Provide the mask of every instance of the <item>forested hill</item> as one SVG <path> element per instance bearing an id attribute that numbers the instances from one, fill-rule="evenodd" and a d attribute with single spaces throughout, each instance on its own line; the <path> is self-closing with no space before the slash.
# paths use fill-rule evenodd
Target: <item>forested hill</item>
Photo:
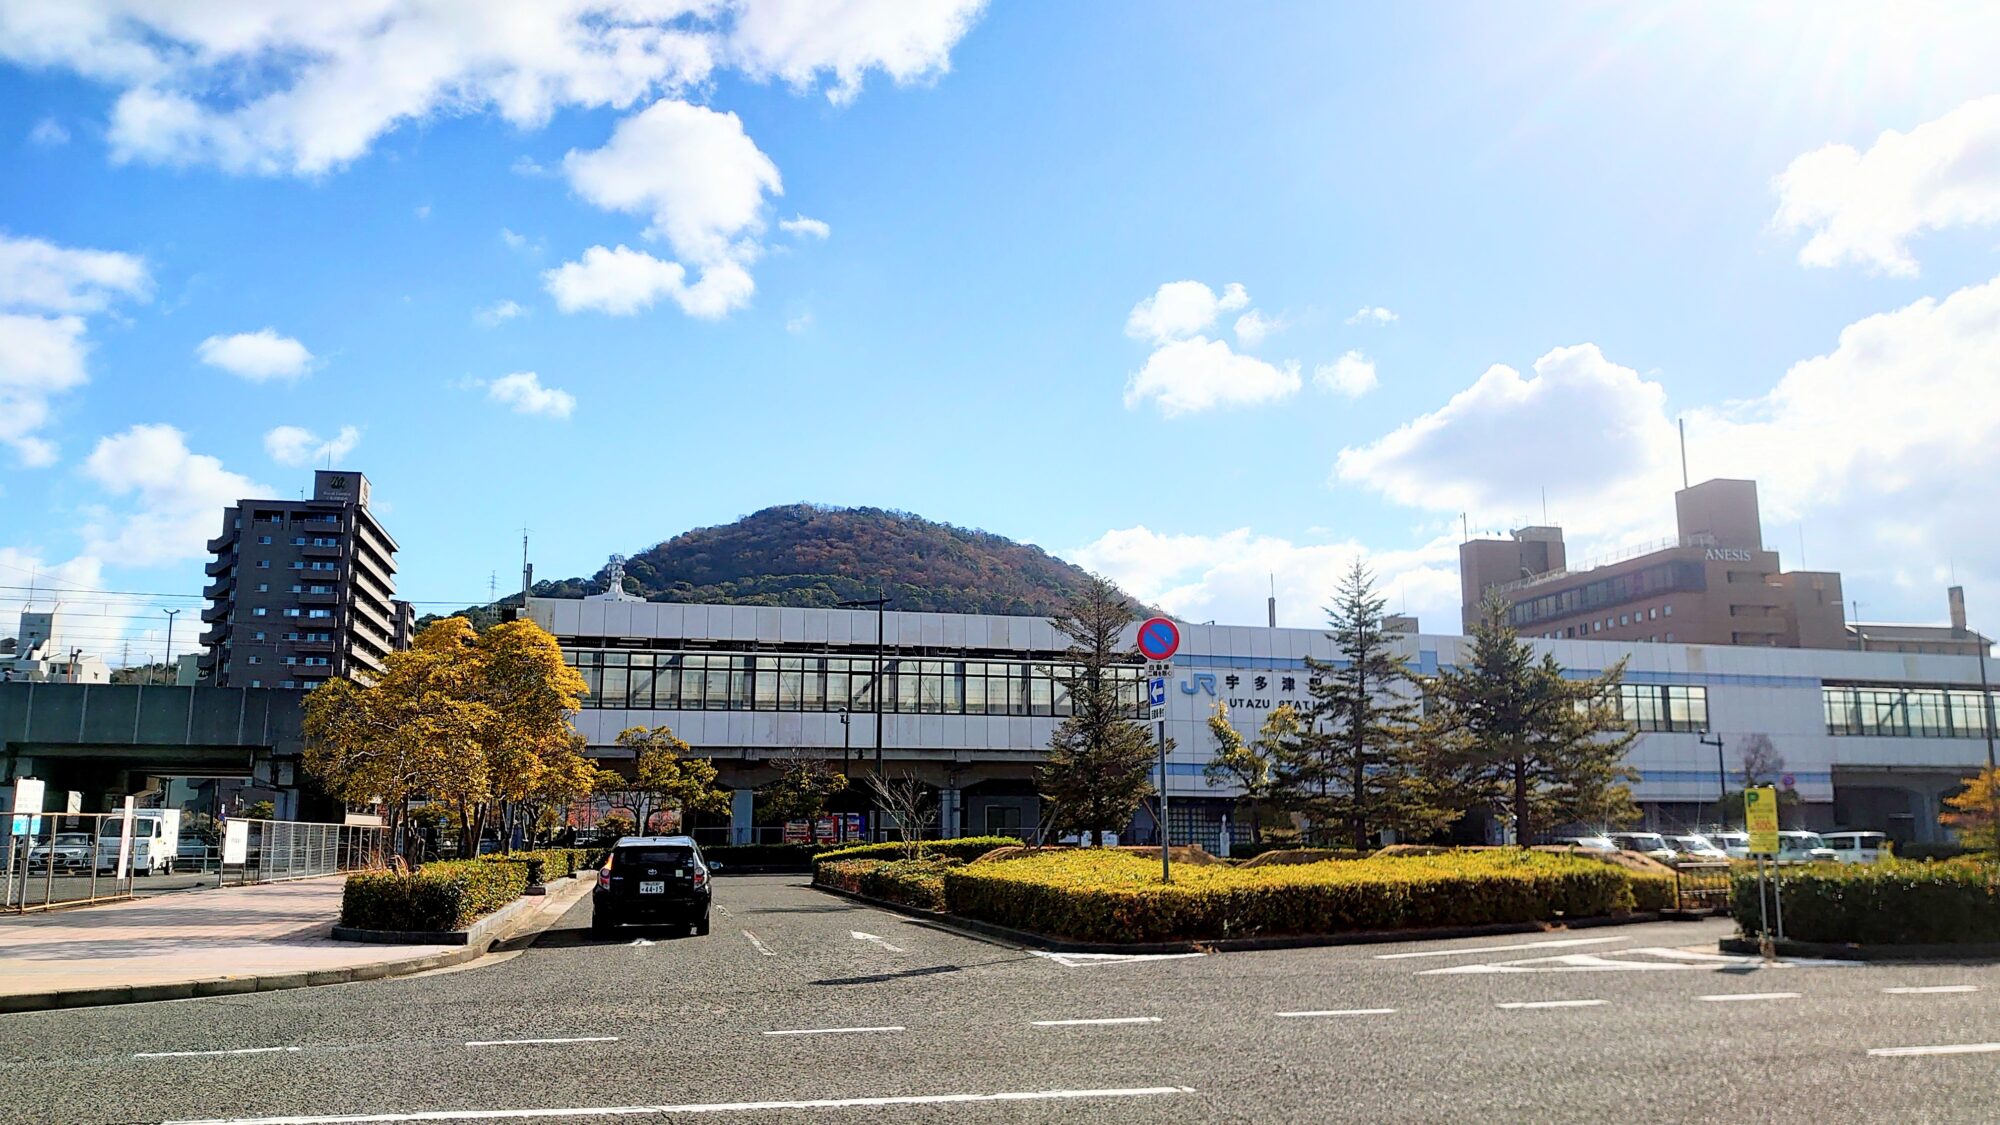
<path id="1" fill-rule="evenodd" d="M 889 596 L 896 610 L 1048 616 L 1080 585 L 1086 573 L 1035 546 L 894 511 L 797 504 L 766 508 L 732 523 L 687 531 L 627 559 L 627 591 L 654 601 L 832 608 L 840 601 Z M 605 589 L 606 569 L 588 577 L 535 583 L 536 597 L 579 597 Z M 489 606 L 466 611 L 477 618 L 498 617 Z"/>

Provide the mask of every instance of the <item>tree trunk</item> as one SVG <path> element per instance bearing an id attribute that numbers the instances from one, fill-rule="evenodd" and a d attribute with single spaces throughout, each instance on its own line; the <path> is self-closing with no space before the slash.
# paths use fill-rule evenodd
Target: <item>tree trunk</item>
<path id="1" fill-rule="evenodd" d="M 1517 758 L 1513 765 L 1513 803 L 1516 837 L 1516 846 L 1524 849 L 1529 846 L 1531 837 L 1529 820 L 1530 808 L 1526 763 Z"/>

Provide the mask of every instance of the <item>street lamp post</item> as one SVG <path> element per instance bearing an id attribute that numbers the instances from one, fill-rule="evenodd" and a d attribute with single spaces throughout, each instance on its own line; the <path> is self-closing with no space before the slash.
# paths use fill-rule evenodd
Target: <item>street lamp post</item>
<path id="1" fill-rule="evenodd" d="M 843 730 L 843 761 L 842 776 L 845 783 L 851 785 L 851 716 L 847 707 L 842 705 L 839 709 L 839 720 Z M 837 836 L 841 842 L 845 842 L 846 814 L 843 810 L 838 820 Z"/>
<path id="2" fill-rule="evenodd" d="M 172 677 L 172 638 L 175 619 L 180 610 L 176 608 L 163 610 L 168 619 L 164 662 L 166 666 L 168 676 Z"/>
<path id="3" fill-rule="evenodd" d="M 879 786 L 883 772 L 882 683 L 884 668 L 884 609 L 893 600 L 888 598 L 841 601 L 838 605 L 844 608 L 860 608 L 873 607 L 877 610 L 876 655 L 871 684 L 874 736 L 874 775 Z M 879 815 L 870 818 L 875 822 L 872 835 L 879 842 L 883 837 Z"/>
<path id="4" fill-rule="evenodd" d="M 1718 829 L 1724 826 L 1727 785 L 1723 754 L 1724 742 L 1719 736 L 1712 738 L 1704 736 L 1698 740 L 1702 745 L 1713 746 L 1717 752 L 1718 775 L 1718 795 L 1716 805 L 1716 821 Z"/>

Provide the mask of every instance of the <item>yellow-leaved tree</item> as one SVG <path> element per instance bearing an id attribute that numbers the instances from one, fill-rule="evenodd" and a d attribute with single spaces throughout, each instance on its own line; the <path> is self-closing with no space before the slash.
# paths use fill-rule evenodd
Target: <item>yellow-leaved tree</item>
<path id="1" fill-rule="evenodd" d="M 305 702 L 306 766 L 330 793 L 349 801 L 381 801 L 399 830 L 407 823 L 406 805 L 417 797 L 450 807 L 457 821 L 463 853 L 474 854 L 496 812 L 508 847 L 518 820 L 536 821 L 554 804 L 587 795 L 596 779 L 571 723 L 586 687 L 580 675 L 565 663 L 555 638 L 530 621 L 494 625 L 481 635 L 461 616 L 436 622 L 418 634 L 411 649 L 388 656 L 382 676 L 373 685 L 333 679 L 310 693 Z"/>
<path id="2" fill-rule="evenodd" d="M 656 814 L 673 809 L 719 813 L 729 810 L 730 795 L 717 786 L 717 770 L 710 760 L 688 756 L 691 748 L 665 725 L 657 728 L 631 727 L 619 733 L 616 744 L 634 752 L 634 777 L 626 784 L 627 795 L 636 815 L 637 832 L 651 832 Z"/>
<path id="3" fill-rule="evenodd" d="M 2000 769 L 1987 769 L 1970 779 L 1960 793 L 1945 800 L 1952 810 L 1941 815 L 1940 822 L 1957 833 L 1962 844 L 1975 850 L 1993 851 L 2000 847 L 2000 797 Z"/>

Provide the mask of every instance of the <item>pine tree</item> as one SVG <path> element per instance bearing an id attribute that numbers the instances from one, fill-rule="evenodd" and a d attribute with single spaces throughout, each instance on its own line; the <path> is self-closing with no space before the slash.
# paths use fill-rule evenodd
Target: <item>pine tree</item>
<path id="1" fill-rule="evenodd" d="M 1267 715 L 1256 741 L 1247 741 L 1231 721 L 1226 703 L 1218 699 L 1206 723 L 1217 744 L 1217 753 L 1204 767 L 1204 780 L 1211 786 L 1234 785 L 1241 789 L 1250 814 L 1253 842 L 1262 843 L 1261 822 L 1262 807 L 1272 791 L 1277 746 L 1286 738 L 1295 734 L 1300 725 L 1297 714 L 1290 704 L 1281 704 Z"/>
<path id="2" fill-rule="evenodd" d="M 1458 668 L 1441 670 L 1429 687 L 1434 712 L 1426 727 L 1427 742 L 1470 801 L 1490 803 L 1512 819 L 1518 844 L 1526 846 L 1551 827 L 1568 822 L 1615 823 L 1631 820 L 1636 814 L 1628 784 L 1638 775 L 1621 761 L 1634 736 L 1623 716 L 1617 691 L 1625 668 L 1622 660 L 1596 677 L 1572 680 L 1550 654 L 1537 661 L 1530 645 L 1520 640 L 1507 618 L 1507 602 L 1489 597 L 1474 631 L 1470 659 Z"/>
<path id="3" fill-rule="evenodd" d="M 1313 677 L 1303 728 L 1283 743 L 1280 753 L 1280 786 L 1292 795 L 1294 805 L 1318 825 L 1339 826 L 1352 849 L 1365 850 L 1372 835 L 1387 829 L 1410 835 L 1434 830 L 1449 818 L 1424 770 L 1416 695 L 1406 658 L 1396 654 L 1381 621 L 1386 599 L 1375 595 L 1369 571 L 1356 559 L 1336 594 L 1336 604 L 1329 609 L 1330 637 L 1341 657 L 1334 664 L 1306 658 Z"/>
<path id="4" fill-rule="evenodd" d="M 1136 681 L 1116 678 L 1112 669 L 1132 664 L 1134 654 L 1120 645 L 1123 632 L 1137 616 L 1131 602 L 1107 579 L 1094 575 L 1049 623 L 1071 642 L 1064 655 L 1067 665 L 1051 668 L 1052 677 L 1067 691 L 1071 711 L 1051 734 L 1049 758 L 1037 771 L 1038 788 L 1045 803 L 1054 802 L 1068 826 L 1091 834 L 1093 843 L 1101 845 L 1104 831 L 1124 827 L 1142 800 L 1154 791 L 1150 778 L 1157 749 L 1145 722 L 1135 721 Z"/>

